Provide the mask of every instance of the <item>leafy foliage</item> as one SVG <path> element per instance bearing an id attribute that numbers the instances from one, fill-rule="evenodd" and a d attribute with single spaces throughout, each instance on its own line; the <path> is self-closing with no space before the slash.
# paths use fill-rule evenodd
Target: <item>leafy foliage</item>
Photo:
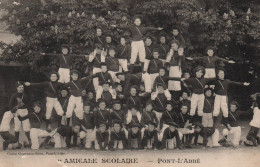
<path id="1" fill-rule="evenodd" d="M 39 52 L 59 52 L 59 46 L 64 43 L 68 43 L 71 47 L 72 53 L 89 53 L 91 49 L 92 40 L 95 34 L 95 26 L 101 26 L 105 32 L 112 35 L 117 41 L 120 35 L 130 36 L 129 32 L 124 32 L 109 26 L 112 24 L 122 25 L 127 24 L 132 24 L 132 17 L 137 14 L 143 17 L 142 21 L 145 26 L 163 27 L 166 34 L 171 35 L 170 33 L 172 26 L 177 25 L 180 29 L 186 41 L 187 45 L 186 54 L 193 55 L 204 54 L 204 50 L 208 45 L 212 45 L 217 48 L 218 55 L 224 57 L 228 57 L 242 63 L 251 61 L 260 57 L 255 57 L 259 46 L 260 35 L 259 8 L 256 1 L 222 0 L 211 1 L 209 0 L 164 0 L 162 1 L 152 0 L 51 0 L 21 0 L 18 2 L 5 2 L 1 3 L 1 7 L 7 10 L 7 14 L 1 19 L 7 23 L 9 31 L 17 35 L 21 35 L 22 39 L 17 43 L 8 45 L 2 43 L 0 46 L 3 50 L 1 59 L 7 62 L 12 61 L 16 61 L 24 63 L 29 63 L 38 58 Z M 57 68 L 50 63 L 45 65 L 51 68 Z M 85 62 L 82 60 L 75 60 L 80 64 Z"/>

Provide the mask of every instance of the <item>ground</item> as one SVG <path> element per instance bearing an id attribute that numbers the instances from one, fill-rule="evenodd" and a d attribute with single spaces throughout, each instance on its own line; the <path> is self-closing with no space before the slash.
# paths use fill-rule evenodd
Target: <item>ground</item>
<path id="1" fill-rule="evenodd" d="M 201 149 L 202 146 L 197 146 L 196 148 L 180 150 L 160 150 L 154 151 L 150 150 L 134 151 L 112 151 L 114 152 L 107 151 L 104 152 L 100 151 L 96 151 L 80 150 L 79 148 L 65 149 L 46 149 L 34 150 L 28 149 L 14 150 L 0 151 L 0 166 L 12 166 L 16 165 L 29 167 L 30 166 L 38 166 L 39 164 L 42 166 L 80 166 L 87 165 L 82 162 L 98 162 L 89 164 L 91 166 L 100 166 L 98 165 L 107 166 L 122 166 L 127 165 L 128 167 L 136 165 L 153 167 L 151 166 L 208 166 L 212 167 L 217 166 L 240 167 L 248 166 L 250 167 L 259 166 L 260 160 L 259 158 L 260 154 L 260 146 L 256 147 L 246 147 L 243 144 L 236 149 L 223 147 Z M 242 121 L 242 139 L 244 139 L 249 129 L 248 121 Z M 125 164 L 115 162 L 121 162 L 127 158 L 131 158 L 132 162 L 137 161 L 138 163 Z M 25 139 L 25 135 L 21 133 L 20 142 Z M 219 125 L 220 133 L 223 126 Z M 219 138 L 223 138 L 221 134 Z M 0 143 L 2 143 L 2 139 L 1 137 Z M 79 163 L 79 159 L 81 159 L 81 163 Z M 0 149 L 2 150 L 2 146 L 1 144 Z"/>

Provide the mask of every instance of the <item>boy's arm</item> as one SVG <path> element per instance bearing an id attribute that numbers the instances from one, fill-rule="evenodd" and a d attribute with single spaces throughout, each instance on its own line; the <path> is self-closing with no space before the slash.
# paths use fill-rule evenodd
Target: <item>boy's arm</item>
<path id="1" fill-rule="evenodd" d="M 205 80 L 205 84 L 212 83 L 210 82 L 214 82 L 218 79 L 216 78 L 202 78 Z"/>
<path id="2" fill-rule="evenodd" d="M 17 116 L 20 121 L 23 121 L 30 118 L 31 116 L 31 114 L 30 113 L 25 116 L 21 117 L 17 112 Z"/>
<path id="3" fill-rule="evenodd" d="M 76 146 L 77 144 L 77 134 L 75 132 L 73 135 L 73 146 Z"/>
<path id="4" fill-rule="evenodd" d="M 158 126 L 159 121 L 158 118 L 157 118 L 155 113 L 153 111 L 153 116 L 156 123 Z"/>
<path id="5" fill-rule="evenodd" d="M 109 134 L 110 133 L 106 132 L 106 137 L 104 143 L 104 149 L 108 146 L 109 140 Z"/>
<path id="6" fill-rule="evenodd" d="M 173 77 L 165 76 L 165 77 L 167 80 L 168 82 L 170 80 L 181 81 L 181 78 L 179 77 Z"/>
<path id="7" fill-rule="evenodd" d="M 70 132 L 66 132 L 66 140 L 65 141 L 68 148 L 71 148 L 71 143 L 72 131 Z"/>
<path id="8" fill-rule="evenodd" d="M 25 82 L 25 84 L 24 82 L 25 86 L 38 86 L 38 87 L 42 86 L 46 86 L 47 84 L 46 83 L 48 82 L 35 83 Z"/>
<path id="9" fill-rule="evenodd" d="M 220 60 L 227 63 L 234 64 L 236 62 L 232 60 L 227 60 L 223 58 L 221 58 L 217 56 L 216 55 L 216 59 L 219 60 Z"/>
<path id="10" fill-rule="evenodd" d="M 130 129 L 128 132 L 128 149 L 131 149 L 132 136 L 131 133 L 132 133 Z"/>
<path id="11" fill-rule="evenodd" d="M 180 139 L 179 135 L 178 130 L 175 130 L 176 143 L 176 147 L 179 148 L 180 148 L 180 142 L 181 144 Z"/>
<path id="12" fill-rule="evenodd" d="M 162 114 L 162 116 L 160 120 L 160 127 L 159 125 L 160 131 L 162 129 L 164 121 L 163 122 L 163 118 L 164 114 Z"/>
<path id="13" fill-rule="evenodd" d="M 145 31 L 154 31 L 159 30 L 159 31 L 164 29 L 160 27 L 156 28 L 152 27 L 144 27 Z"/>
<path id="14" fill-rule="evenodd" d="M 51 53 L 40 53 L 41 55 L 46 56 L 44 55 L 49 56 L 59 56 L 61 54 Z"/>
<path id="15" fill-rule="evenodd" d="M 138 135 L 138 149 L 141 149 L 141 141 L 142 143 L 141 138 L 141 130 L 139 130 Z"/>
<path id="16" fill-rule="evenodd" d="M 89 56 L 89 60 L 88 58 L 89 62 L 93 62 L 94 59 L 96 55 L 96 50 L 93 51 L 95 52 L 92 52 Z"/>
<path id="17" fill-rule="evenodd" d="M 102 148 L 102 141 L 100 135 L 102 134 L 100 132 L 96 132 L 96 138 L 98 142 L 98 144 L 101 150 L 102 150 L 103 146 Z"/>
<path id="18" fill-rule="evenodd" d="M 163 134 L 162 145 L 162 149 L 166 148 L 166 133 L 168 132 L 168 128 L 167 130 L 166 128 Z"/>
<path id="19" fill-rule="evenodd" d="M 250 84 L 251 83 L 243 82 L 245 83 L 233 81 L 229 80 L 227 80 L 229 85 L 230 84 L 231 84 L 243 86 L 249 86 Z"/>

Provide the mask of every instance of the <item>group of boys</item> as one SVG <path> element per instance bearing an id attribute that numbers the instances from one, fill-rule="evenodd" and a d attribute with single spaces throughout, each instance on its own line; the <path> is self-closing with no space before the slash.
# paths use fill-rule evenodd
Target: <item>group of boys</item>
<path id="1" fill-rule="evenodd" d="M 235 63 L 234 61 L 222 59 L 214 55 L 214 49 L 210 47 L 206 49 L 207 56 L 190 58 L 184 55 L 185 42 L 178 28 L 173 28 L 169 44 L 165 35 L 160 35 L 158 44 L 154 44 L 151 37 L 143 37 L 147 31 L 163 30 L 162 28 L 142 27 L 140 17 L 134 17 L 134 26 L 122 26 L 110 25 L 116 28 L 129 30 L 132 35 L 131 46 L 127 44 L 125 37 L 121 37 L 119 45 L 114 44 L 110 35 L 104 36 L 101 28 L 97 28 L 92 53 L 88 55 L 71 55 L 69 46 L 63 45 L 61 49 L 61 54 L 42 53 L 42 55 L 57 57 L 60 63 L 59 72 L 50 72 L 49 81 L 39 83 L 17 82 L 17 92 L 10 97 L 9 110 L 5 112 L 0 128 L 0 134 L 4 140 L 3 145 L 4 150 L 9 147 L 16 148 L 22 148 L 19 137 L 21 125 L 29 142 L 24 142 L 24 147 L 29 147 L 33 149 L 48 148 L 53 144 L 53 148 L 70 147 L 78 145 L 82 148 L 99 150 L 130 149 L 180 149 L 184 146 L 190 149 L 192 143 L 197 144 L 201 135 L 203 148 L 209 145 L 208 138 L 212 138 L 211 147 L 229 144 L 236 148 L 241 142 L 241 128 L 238 120 L 240 115 L 238 102 L 232 101 L 228 107 L 227 97 L 228 87 L 232 84 L 248 86 L 248 82 L 240 83 L 225 79 L 225 70 L 220 68 L 216 70 L 216 62 L 220 60 L 229 63 Z M 250 124 L 252 127 L 247 137 L 246 145 L 257 145 L 260 141 L 257 135 L 260 125 L 259 97 L 253 107 L 254 117 Z M 44 89 L 46 97 L 46 107 L 37 101 L 30 105 L 31 100 L 24 91 L 24 87 L 35 87 Z M 79 71 L 70 69 L 73 57 L 84 57 L 89 63 L 91 74 L 82 77 Z M 187 68 L 186 60 L 201 60 L 205 62 L 205 67 L 199 66 L 194 69 L 194 78 Z M 222 122 L 225 127 L 223 131 L 224 138 L 219 141 L 219 132 L 215 125 L 221 109 L 223 114 Z M 9 133 L 10 123 L 14 117 L 14 126 L 15 136 Z M 229 142 L 226 137 L 230 133 L 234 134 L 233 141 Z M 53 111 L 56 111 L 56 120 L 52 119 Z M 46 124 L 46 130 L 41 127 L 44 120 Z M 53 128 L 53 123 L 57 123 L 57 128 Z"/>

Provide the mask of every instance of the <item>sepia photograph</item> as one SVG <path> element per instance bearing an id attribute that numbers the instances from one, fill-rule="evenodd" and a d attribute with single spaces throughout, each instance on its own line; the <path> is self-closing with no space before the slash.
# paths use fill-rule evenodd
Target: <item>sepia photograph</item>
<path id="1" fill-rule="evenodd" d="M 75 167 L 79 166 L 100 167 L 130 167 L 134 166 L 151 167 L 259 167 L 260 159 L 260 0 L 254 0 L 0 0 L 0 167 Z"/>

